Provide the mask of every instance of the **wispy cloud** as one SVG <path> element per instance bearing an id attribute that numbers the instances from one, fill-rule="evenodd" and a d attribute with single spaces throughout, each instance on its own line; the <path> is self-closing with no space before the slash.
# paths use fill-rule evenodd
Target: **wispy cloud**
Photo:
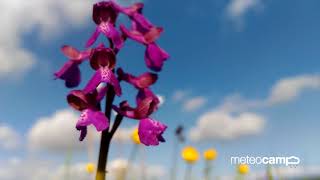
<path id="1" fill-rule="evenodd" d="M 14 180 L 19 179 L 30 180 L 41 179 L 52 180 L 56 180 L 65 179 L 67 175 L 69 179 L 84 180 L 93 179 L 93 175 L 87 173 L 86 167 L 87 162 L 78 162 L 68 165 L 58 165 L 52 162 L 48 161 L 39 160 L 23 159 L 15 158 L 11 158 L 6 161 L 0 161 L 0 179 L 7 180 Z M 108 162 L 108 177 L 111 179 L 119 179 L 124 173 L 126 167 L 127 169 L 128 161 L 121 159 L 116 159 Z M 165 168 L 161 166 L 153 164 L 146 164 L 145 168 L 146 167 L 144 176 L 149 179 L 158 178 L 165 176 L 166 172 Z M 132 179 L 141 179 L 142 173 L 140 165 L 132 163 L 129 167 L 130 168 L 128 173 Z M 19 170 L 19 173 L 16 173 L 17 169 Z"/>
<path id="2" fill-rule="evenodd" d="M 158 94 L 157 95 L 157 96 L 159 100 L 160 101 L 159 106 L 161 106 L 165 103 L 166 99 L 165 96 Z"/>
<path id="3" fill-rule="evenodd" d="M 43 117 L 39 118 L 29 131 L 27 136 L 28 140 L 28 145 L 31 150 L 36 151 L 43 151 L 50 152 L 61 153 L 67 152 L 71 150 L 76 151 L 85 149 L 85 142 L 79 142 L 78 137 L 79 139 L 79 132 L 75 129 L 75 125 L 77 120 L 79 116 L 74 112 L 68 109 L 63 110 L 59 110 L 53 114 L 47 117 Z"/>
<path id="4" fill-rule="evenodd" d="M 164 167 L 157 165 L 151 164 L 145 165 L 145 168 L 143 172 L 141 169 L 141 165 L 134 163 L 129 163 L 127 160 L 123 159 L 116 159 L 112 161 L 111 160 L 109 168 L 111 173 L 112 171 L 111 177 L 112 179 L 112 177 L 116 179 L 122 179 L 124 173 L 129 166 L 129 172 L 126 174 L 130 174 L 130 178 L 133 179 L 143 179 L 143 177 L 147 179 L 152 179 L 157 178 L 162 179 L 166 174 L 166 170 Z"/>
<path id="5" fill-rule="evenodd" d="M 81 25 L 87 22 L 86 19 L 89 20 L 92 2 L 88 1 L 75 0 L 71 3 L 67 3 L 62 0 L 45 0 L 41 1 L 37 0 L 24 1 L 16 0 L 1 0 L 0 5 L 2 9 L 0 12 L 0 23 L 3 24 L 0 36 L 0 77 L 15 76 L 19 75 L 28 71 L 38 62 L 35 54 L 22 46 L 23 36 L 35 30 L 39 30 L 39 37 L 44 38 L 50 38 L 53 34 L 66 28 L 65 24 L 76 25 Z"/>
<path id="6" fill-rule="evenodd" d="M 185 102 L 183 104 L 183 110 L 188 111 L 188 112 L 193 111 L 199 109 L 204 106 L 207 102 L 207 99 L 205 97 L 199 96 L 197 97 L 193 97 L 189 99 L 185 100 Z"/>
<path id="7" fill-rule="evenodd" d="M 298 75 L 300 76 L 289 77 L 281 79 L 274 84 L 270 90 L 266 98 L 260 99 L 248 99 L 244 98 L 239 94 L 234 94 L 226 97 L 221 104 L 211 110 L 200 116 L 195 127 L 192 128 L 189 135 L 191 139 L 197 141 L 215 139 L 230 140 L 248 135 L 255 135 L 260 133 L 263 131 L 266 121 L 264 117 L 255 113 L 247 111 L 254 111 L 258 109 L 271 107 L 283 103 L 287 103 L 299 97 L 305 90 L 320 90 L 320 75 Z"/>
<path id="8" fill-rule="evenodd" d="M 113 140 L 112 138 L 113 142 L 118 143 L 125 144 L 130 143 L 132 142 L 131 137 L 132 134 L 135 128 L 138 128 L 134 126 L 135 127 L 130 127 L 124 128 L 126 127 L 120 127 L 116 132 L 114 135 Z"/>
<path id="9" fill-rule="evenodd" d="M 320 175 L 320 167 L 318 166 L 303 166 L 299 165 L 298 167 L 272 167 L 271 170 L 271 174 L 280 179 L 315 179 L 319 177 Z M 247 175 L 245 179 L 251 180 L 262 179 L 266 179 L 266 171 L 255 171 L 257 172 L 252 172 Z M 234 180 L 236 177 L 233 175 L 229 175 L 227 176 L 223 176 L 222 175 L 221 180 Z"/>
<path id="10" fill-rule="evenodd" d="M 173 93 L 172 98 L 172 99 L 174 102 L 178 102 L 181 101 L 185 98 L 187 97 L 190 92 L 189 91 L 181 90 L 177 90 Z"/>
<path id="11" fill-rule="evenodd" d="M 211 111 L 213 112 L 208 112 L 204 114 L 198 119 L 197 124 L 194 128 L 192 128 L 190 132 L 190 136 L 191 140 L 196 141 L 218 140 L 233 140 L 244 136 L 255 135 L 261 133 L 264 127 L 265 121 L 263 117 L 256 114 L 252 113 L 245 112 L 238 115 L 233 115 L 229 113 L 222 112 L 216 111 Z"/>
<path id="12" fill-rule="evenodd" d="M 234 94 L 226 97 L 221 104 L 217 107 L 220 111 L 231 112 L 238 112 L 245 111 L 251 109 L 264 108 L 281 104 L 287 103 L 296 99 L 300 97 L 305 91 L 312 90 L 320 90 L 320 75 L 314 74 L 305 74 L 296 76 L 283 78 L 277 81 L 271 88 L 266 98 L 258 99 L 248 99 L 243 97 L 239 94 Z"/>
<path id="13" fill-rule="evenodd" d="M 244 23 L 244 19 L 247 13 L 258 8 L 258 7 L 262 6 L 262 0 L 230 0 L 226 8 L 226 12 L 228 17 L 238 28 L 242 28 Z"/>
<path id="14" fill-rule="evenodd" d="M 9 150 L 14 149 L 18 147 L 20 143 L 20 137 L 18 133 L 13 129 L 10 127 L 9 126 L 0 124 L 0 149 L 3 148 Z"/>
<path id="15" fill-rule="evenodd" d="M 266 100 L 268 104 L 273 105 L 271 104 L 276 104 L 288 102 L 295 99 L 296 98 L 301 94 L 302 94 L 304 90 L 312 90 L 312 89 L 316 90 L 320 90 L 320 75 L 301 75 L 299 76 L 291 77 L 282 79 L 275 84 L 272 88 L 269 96 L 267 100 Z"/>
<path id="16" fill-rule="evenodd" d="M 23 47 L 24 36 L 34 31 L 39 32 L 38 38 L 42 39 L 51 39 L 53 35 L 62 34 L 62 31 L 69 27 L 78 27 L 84 25 L 90 21 L 91 19 L 92 4 L 98 0 L 73 0 L 72 3 L 68 3 L 64 0 L 31 0 L 27 1 L 15 0 L 1 0 L 0 5 L 1 9 L 0 14 L 0 23 L 2 24 L 0 38 L 0 78 L 11 76 L 18 76 L 27 72 L 33 68 L 38 62 L 37 55 L 29 50 L 25 47 Z M 136 0 L 119 0 L 120 4 L 127 5 L 137 1 Z"/>

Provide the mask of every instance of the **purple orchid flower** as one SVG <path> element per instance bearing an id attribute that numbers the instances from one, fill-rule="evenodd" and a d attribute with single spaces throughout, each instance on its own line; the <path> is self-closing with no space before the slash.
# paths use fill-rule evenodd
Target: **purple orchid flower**
<path id="1" fill-rule="evenodd" d="M 87 133 L 87 126 L 92 125 L 94 125 L 97 131 L 102 131 L 108 128 L 109 126 L 109 121 L 107 117 L 100 111 L 93 109 L 89 109 L 91 108 L 83 110 L 78 121 L 76 125 L 76 129 L 80 131 L 80 136 L 79 140 L 82 141 L 85 137 Z"/>
<path id="2" fill-rule="evenodd" d="M 99 90 L 98 93 L 98 97 L 103 97 L 103 96 L 106 92 L 108 88 L 107 84 L 111 85 L 114 89 L 115 92 L 117 96 L 121 96 L 122 92 L 120 85 L 118 80 L 112 71 L 108 66 L 104 67 L 100 67 L 93 76 L 84 89 L 84 92 L 87 93 L 91 93 L 96 91 Z"/>
<path id="3" fill-rule="evenodd" d="M 164 62 L 165 61 L 169 58 L 169 54 L 162 49 L 155 43 L 152 43 L 148 45 L 147 48 L 145 55 L 145 60 L 147 67 L 148 67 L 152 70 L 157 72 L 161 71 L 163 66 Z"/>
<path id="4" fill-rule="evenodd" d="M 145 56 L 145 60 L 147 67 L 156 72 L 161 71 L 164 63 L 169 57 L 169 54 L 162 49 L 155 43 L 156 39 L 158 39 L 163 30 L 163 28 L 153 26 L 148 29 L 146 29 L 135 22 L 133 20 L 132 25 L 132 29 L 128 30 L 125 26 L 121 25 L 120 28 L 124 35 L 136 41 L 145 45 L 146 47 Z"/>
<path id="5" fill-rule="evenodd" d="M 137 120 L 143 119 L 148 117 L 154 112 L 157 110 L 160 102 L 157 96 L 153 94 L 151 90 L 147 88 L 139 90 L 139 91 L 136 97 L 136 104 L 137 104 L 136 108 L 131 108 L 127 101 L 122 101 L 124 102 L 120 103 L 120 107 L 114 106 L 113 107 L 114 110 L 118 113 L 126 117 L 133 119 L 139 119 Z"/>
<path id="6" fill-rule="evenodd" d="M 86 47 L 89 47 L 94 44 L 97 39 L 102 32 L 107 38 L 111 40 L 111 41 L 115 47 L 115 48 L 119 50 L 123 45 L 123 40 L 120 34 L 115 27 L 115 23 L 118 16 L 119 11 L 121 11 L 117 8 L 119 7 L 115 2 L 111 1 L 104 1 L 94 4 L 93 11 L 93 20 L 97 25 L 95 32 L 92 35 L 89 39 L 86 44 Z"/>
<path id="7" fill-rule="evenodd" d="M 61 49 L 61 50 L 65 56 L 69 58 L 69 59 L 63 66 L 60 70 L 54 73 L 55 79 L 61 79 L 65 81 L 65 83 L 66 87 L 70 88 L 77 87 L 80 83 L 81 79 L 81 75 L 80 71 L 79 66 L 83 61 L 89 58 L 92 50 L 90 49 L 80 52 L 76 49 L 70 46 L 69 46 L 64 45 Z"/>
<path id="8" fill-rule="evenodd" d="M 83 91 L 79 90 L 72 90 L 67 97 L 67 100 L 70 106 L 79 111 L 81 111 L 81 114 L 79 119 L 76 125 L 76 129 L 80 131 L 80 136 L 79 140 L 82 141 L 85 137 L 87 133 L 87 126 L 91 125 L 95 126 L 96 130 L 98 131 L 102 131 L 108 128 L 109 124 L 108 125 L 109 121 L 108 119 L 97 107 L 97 103 L 98 103 L 95 99 L 91 94 L 87 94 Z"/>
<path id="9" fill-rule="evenodd" d="M 158 75 L 154 73 L 151 73 L 147 72 L 137 77 L 132 75 L 128 73 L 125 73 L 120 67 L 117 71 L 119 81 L 120 80 L 121 80 L 125 81 L 134 86 L 138 89 L 142 89 L 147 88 L 152 85 L 157 81 L 158 77 Z"/>
<path id="10" fill-rule="evenodd" d="M 137 23 L 143 28 L 145 29 L 149 29 L 153 27 L 153 24 L 147 19 L 142 14 L 142 12 L 144 5 L 143 3 L 139 3 L 139 2 L 125 8 L 120 8 L 120 11 L 125 14 L 132 20 Z"/>
<path id="11" fill-rule="evenodd" d="M 89 108 L 94 108 L 98 109 L 97 107 L 99 102 L 96 98 L 96 94 L 89 94 L 82 90 L 71 90 L 67 96 L 67 100 L 68 104 L 76 110 L 81 111 L 82 111 Z"/>
<path id="12" fill-rule="evenodd" d="M 150 118 L 147 118 L 140 120 L 138 130 L 138 132 L 140 140 L 144 145 L 149 146 L 155 146 L 159 145 L 160 142 L 165 142 L 165 140 L 162 136 L 167 127 L 167 126 L 161 123 L 160 122 Z"/>

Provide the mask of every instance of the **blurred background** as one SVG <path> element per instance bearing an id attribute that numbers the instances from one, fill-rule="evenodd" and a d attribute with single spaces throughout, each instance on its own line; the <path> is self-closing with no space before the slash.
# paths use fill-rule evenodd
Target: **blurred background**
<path id="1" fill-rule="evenodd" d="M 172 56 L 165 64 L 159 80 L 153 89 L 163 101 L 161 107 L 153 117 L 169 126 L 164 135 L 166 142 L 156 147 L 146 147 L 132 142 L 132 134 L 137 125 L 137 121 L 125 119 L 112 143 L 108 165 L 108 176 L 112 179 L 124 179 L 123 174 L 129 179 L 146 180 L 174 179 L 181 180 L 187 177 L 195 179 L 204 179 L 210 168 L 211 179 L 233 179 L 237 178 L 256 179 L 317 179 L 320 175 L 319 115 L 320 93 L 320 10 L 320 0 L 203 0 L 199 1 L 193 0 L 176 1 L 168 0 L 145 0 L 144 14 L 155 24 L 166 29 L 158 43 Z M 68 107 L 65 98 L 69 90 L 65 88 L 63 82 L 54 80 L 53 74 L 67 60 L 60 51 L 60 47 L 65 44 L 71 45 L 79 49 L 83 49 L 86 41 L 94 30 L 95 26 L 91 19 L 92 4 L 96 1 L 84 0 L 65 1 L 61 0 L 0 0 L 0 7 L 0 150 L 0 180 L 77 179 L 92 179 L 90 172 L 94 170 L 98 155 L 99 135 L 92 129 L 84 142 L 78 142 L 78 131 L 74 128 L 79 114 Z M 301 161 L 297 167 L 252 165 L 241 174 L 239 168 L 229 162 L 232 156 L 297 156 Z M 118 64 L 126 70 L 138 75 L 146 71 L 143 58 L 144 47 L 132 41 L 128 41 L 118 57 Z M 181 157 L 181 150 L 187 146 L 195 147 L 198 153 L 191 165 Z M 115 102 L 126 99 L 133 102 L 136 92 L 128 86 L 124 88 L 125 95 Z M 84 63 L 81 67 L 83 78 L 81 86 L 88 80 L 93 72 Z M 205 160 L 202 152 L 213 147 L 217 154 L 212 160 Z M 136 1 L 119 0 L 122 5 L 129 5 Z M 127 19 L 120 17 L 120 22 L 127 23 Z M 181 133 L 176 132 L 178 127 L 183 127 Z M 99 42 L 105 41 L 104 37 L 100 37 Z"/>

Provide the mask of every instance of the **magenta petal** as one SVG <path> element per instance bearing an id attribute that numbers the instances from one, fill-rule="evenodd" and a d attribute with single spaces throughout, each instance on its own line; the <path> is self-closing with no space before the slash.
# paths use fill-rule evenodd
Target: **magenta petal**
<path id="1" fill-rule="evenodd" d="M 114 89 L 117 96 L 121 96 L 122 93 L 120 85 L 118 80 L 112 71 L 106 67 L 104 68 L 100 68 L 100 71 L 99 69 L 101 76 L 101 82 L 107 83 L 112 85 Z"/>
<path id="2" fill-rule="evenodd" d="M 80 133 L 79 141 L 83 141 L 87 134 L 87 127 L 85 126 L 76 126 L 76 129 L 81 132 Z"/>
<path id="3" fill-rule="evenodd" d="M 158 106 L 160 102 L 158 98 L 147 88 L 143 89 L 140 89 L 138 94 L 136 98 L 136 108 L 134 108 L 130 107 L 128 103 L 125 101 L 121 103 L 119 108 L 113 105 L 113 109 L 120 114 L 129 118 L 136 119 L 143 119 L 148 117 L 154 112 L 158 109 Z"/>
<path id="4" fill-rule="evenodd" d="M 125 73 L 120 67 L 117 71 L 117 72 L 119 79 L 125 81 L 134 86 L 138 89 L 142 89 L 147 88 L 152 85 L 157 81 L 158 77 L 158 75 L 156 74 L 147 72 L 140 75 L 141 76 L 136 77 L 128 73 Z"/>
<path id="5" fill-rule="evenodd" d="M 91 93 L 96 90 L 96 89 L 101 82 L 101 77 L 100 68 L 99 71 L 98 69 L 89 81 L 83 90 L 86 93 Z"/>
<path id="6" fill-rule="evenodd" d="M 166 129 L 167 127 L 167 126 L 157 121 L 150 118 L 146 118 L 141 120 L 140 121 L 138 129 L 138 132 L 141 143 L 142 143 L 147 146 L 155 146 L 159 145 L 160 142 L 164 142 L 165 141 L 162 135 Z"/>
<path id="7" fill-rule="evenodd" d="M 162 65 L 163 67 L 164 61 L 165 61 L 169 58 L 169 54 L 167 53 L 156 44 L 154 43 L 148 45 L 145 54 L 145 60 L 147 67 L 151 69 L 152 70 L 157 72 L 162 70 Z"/>
<path id="8" fill-rule="evenodd" d="M 123 41 L 120 35 L 120 34 L 116 28 L 110 23 L 101 23 L 99 26 L 99 30 L 107 37 L 111 39 L 114 45 L 117 49 L 121 49 L 123 45 Z"/>
<path id="9" fill-rule="evenodd" d="M 136 100 L 137 104 L 140 104 L 144 99 L 151 98 L 153 99 L 154 103 L 158 105 L 160 102 L 159 98 L 148 88 L 143 88 L 145 89 L 140 89 L 136 97 Z"/>
<path id="10" fill-rule="evenodd" d="M 122 93 L 120 85 L 116 77 L 110 69 L 107 68 L 109 67 L 100 67 L 102 68 L 98 69 L 91 79 L 87 85 L 84 89 L 84 92 L 89 93 L 90 93 L 96 90 L 96 89 L 100 84 L 101 83 L 106 83 L 112 85 L 114 89 L 117 96 L 121 96 Z"/>
<path id="11" fill-rule="evenodd" d="M 109 121 L 105 115 L 100 111 L 96 111 L 92 109 L 87 109 L 83 111 L 82 112 L 78 121 L 76 125 L 76 127 L 82 127 L 92 125 L 94 125 L 97 131 L 102 131 L 108 128 L 109 124 L 108 125 Z"/>
<path id="12" fill-rule="evenodd" d="M 97 26 L 95 31 L 86 43 L 86 47 L 89 47 L 93 45 L 96 41 L 100 34 L 100 31 L 98 26 Z"/>
<path id="13" fill-rule="evenodd" d="M 122 109 L 123 107 L 118 108 L 117 106 L 113 106 L 113 108 L 112 106 L 113 110 L 117 112 L 117 113 L 122 115 L 123 116 L 133 119 L 139 119 L 135 112 L 135 109 L 130 108 L 130 107 Z"/>
<path id="14" fill-rule="evenodd" d="M 70 59 L 79 59 L 80 57 L 80 52 L 76 49 L 71 46 L 65 45 L 63 46 L 62 46 L 61 50 L 65 56 L 69 58 Z"/>
<path id="15" fill-rule="evenodd" d="M 69 61 L 65 63 L 61 69 L 55 73 L 54 72 L 55 77 L 66 81 L 65 82 L 66 87 L 71 88 L 75 87 L 79 85 L 81 80 L 81 75 L 80 70 L 78 66 L 78 63 L 74 61 L 70 60 Z"/>
<path id="16" fill-rule="evenodd" d="M 67 101 L 70 106 L 77 110 L 81 111 L 88 108 L 91 104 L 92 102 L 89 98 L 83 91 L 79 90 L 74 90 L 70 92 L 69 93 L 67 96 Z"/>
<path id="17" fill-rule="evenodd" d="M 149 29 L 153 27 L 155 26 L 149 21 L 144 17 L 146 16 L 143 16 L 143 15 L 139 13 L 135 13 L 132 17 L 133 20 L 138 23 L 141 27 L 145 29 Z"/>
<path id="18" fill-rule="evenodd" d="M 120 29 L 124 35 L 134 40 L 135 41 L 136 41 L 143 44 L 147 44 L 147 42 L 146 42 L 144 37 L 142 33 L 139 32 L 134 30 L 132 31 L 128 30 L 125 26 L 121 25 L 120 24 Z"/>
<path id="19" fill-rule="evenodd" d="M 130 6 L 125 8 L 121 8 L 121 12 L 127 15 L 127 16 L 131 16 L 130 17 L 137 13 L 142 13 L 142 8 L 143 10 L 144 4 L 139 2 L 138 3 L 134 3 L 134 4 Z"/>

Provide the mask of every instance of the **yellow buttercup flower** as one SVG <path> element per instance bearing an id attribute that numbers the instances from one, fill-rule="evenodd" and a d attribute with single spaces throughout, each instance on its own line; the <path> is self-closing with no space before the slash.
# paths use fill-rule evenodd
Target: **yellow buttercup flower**
<path id="1" fill-rule="evenodd" d="M 188 146 L 184 148 L 181 153 L 182 158 L 188 163 L 191 164 L 196 163 L 194 162 L 198 161 L 199 157 L 199 153 L 198 152 L 195 148 L 191 146 Z"/>
<path id="2" fill-rule="evenodd" d="M 86 169 L 87 173 L 91 174 L 95 172 L 95 165 L 93 163 L 89 163 L 86 165 Z"/>
<path id="3" fill-rule="evenodd" d="M 131 135 L 131 137 L 132 141 L 136 144 L 141 144 L 138 132 L 138 128 L 135 128 Z"/>
<path id="4" fill-rule="evenodd" d="M 207 150 L 203 153 L 203 155 L 205 160 L 210 161 L 212 161 L 216 159 L 218 154 L 216 150 L 212 148 Z"/>
<path id="5" fill-rule="evenodd" d="M 238 173 L 243 175 L 248 174 L 250 169 L 248 165 L 246 164 L 240 164 L 238 167 Z"/>

